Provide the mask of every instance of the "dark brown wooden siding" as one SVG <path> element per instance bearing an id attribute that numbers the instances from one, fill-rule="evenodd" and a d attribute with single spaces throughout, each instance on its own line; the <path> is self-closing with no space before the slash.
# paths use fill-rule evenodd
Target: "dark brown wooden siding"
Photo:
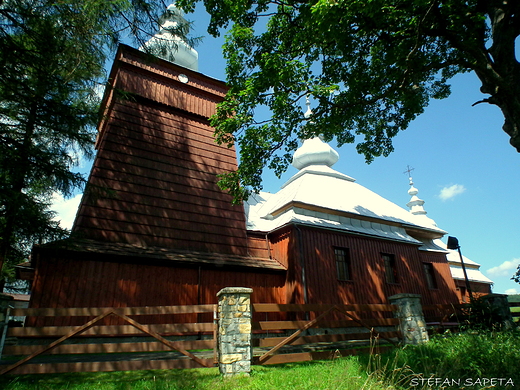
<path id="1" fill-rule="evenodd" d="M 222 288 L 232 286 L 249 287 L 254 290 L 252 297 L 253 302 L 285 303 L 285 272 L 259 271 L 227 268 L 183 267 L 171 265 L 147 263 L 126 260 L 122 262 L 115 257 L 109 262 L 106 257 L 80 255 L 74 258 L 70 254 L 51 256 L 36 256 L 36 272 L 32 287 L 30 306 L 34 308 L 79 307 L 116 307 L 209 304 L 217 303 L 216 293 Z M 31 319 L 31 325 L 73 325 L 68 318 L 62 318 L 49 324 L 50 319 Z M 167 322 L 172 319 L 165 316 L 157 318 L 139 317 L 142 323 Z"/>
<path id="2" fill-rule="evenodd" d="M 286 290 L 285 303 L 294 303 L 301 304 L 305 303 L 304 293 L 302 279 L 303 278 L 301 264 L 301 259 L 299 251 L 299 242 L 297 231 L 292 226 L 271 234 L 269 237 L 270 243 L 271 257 L 287 268 L 286 279 Z"/>
<path id="3" fill-rule="evenodd" d="M 265 234 L 258 234 L 248 233 L 248 245 L 249 255 L 255 257 L 268 258 L 272 257 L 270 246 L 268 239 Z"/>
<path id="4" fill-rule="evenodd" d="M 469 284 L 474 298 L 477 298 L 481 296 L 486 295 L 491 293 L 491 285 L 485 283 L 471 282 L 470 280 Z M 455 280 L 457 295 L 461 303 L 470 303 L 470 295 L 467 289 L 466 284 L 464 280 Z"/>
<path id="5" fill-rule="evenodd" d="M 160 60 L 153 62 L 135 50 L 124 47 L 118 54 L 112 73 L 113 84 L 118 91 L 124 91 L 132 95 L 124 98 L 112 90 L 107 95 L 105 116 L 100 125 L 97 145 L 98 151 L 73 230 L 77 236 L 102 241 L 127 243 L 138 245 L 246 255 L 248 252 L 243 206 L 232 206 L 232 197 L 218 188 L 216 175 L 236 169 L 235 149 L 216 144 L 208 118 L 215 112 L 216 103 L 222 100 L 227 88 L 222 82 Z M 181 83 L 176 76 L 182 73 L 188 74 L 189 83 Z"/>
<path id="6" fill-rule="evenodd" d="M 457 302 L 454 283 L 449 272 L 449 267 L 444 255 L 436 253 L 420 252 L 417 246 L 413 245 L 348 234 L 329 230 L 299 226 L 300 234 L 295 227 L 290 234 L 291 240 L 298 240 L 298 235 L 301 234 L 301 244 L 296 243 L 292 246 L 293 254 L 289 254 L 288 258 L 297 257 L 301 247 L 308 299 L 308 303 L 387 303 L 389 296 L 400 293 L 409 293 L 420 294 L 424 304 Z M 334 247 L 347 249 L 350 255 L 351 281 L 338 281 L 334 251 Z M 398 279 L 396 284 L 386 283 L 384 264 L 381 254 L 392 254 L 395 258 Z M 422 262 L 433 262 L 437 276 L 438 289 L 432 290 L 428 288 Z M 301 281 L 301 269 L 290 267 L 295 271 L 294 280 Z"/>
<path id="7" fill-rule="evenodd" d="M 429 289 L 426 280 L 426 276 L 423 269 L 422 275 L 423 279 L 423 289 L 427 289 L 429 293 L 430 299 L 429 301 L 425 301 L 425 304 L 442 303 L 453 303 L 456 298 L 456 288 L 455 283 L 451 274 L 450 268 L 444 253 L 424 251 L 419 251 L 420 259 L 421 263 L 431 263 L 433 266 L 435 279 L 438 289 Z"/>

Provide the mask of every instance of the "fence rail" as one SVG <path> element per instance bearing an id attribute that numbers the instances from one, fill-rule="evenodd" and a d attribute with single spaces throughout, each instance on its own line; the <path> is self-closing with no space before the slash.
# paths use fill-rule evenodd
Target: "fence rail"
<path id="1" fill-rule="evenodd" d="M 8 309 L 6 314 L 17 318 L 27 317 L 34 326 L 4 328 L 2 342 L 7 341 L 6 345 L 0 345 L 0 374 L 9 372 L 17 374 L 89 371 L 103 371 L 213 367 L 217 362 L 217 305 L 184 305 L 178 306 L 104 308 L 50 308 Z M 253 364 L 275 364 L 320 359 L 385 350 L 404 338 L 399 329 L 405 332 L 415 327 L 407 325 L 403 329 L 402 304 L 353 304 L 349 305 L 317 304 L 310 305 L 261 303 L 247 304 L 248 298 L 236 299 L 231 296 L 226 302 L 236 302 L 238 311 L 225 319 L 237 317 L 239 328 L 253 336 L 248 348 L 253 348 Z M 452 329 L 459 325 L 460 315 L 469 304 L 436 304 L 421 306 L 425 321 L 431 330 Z M 520 302 L 509 303 L 512 317 L 517 320 L 520 316 Z M 240 322 L 242 315 L 253 319 L 250 326 Z M 224 359 L 233 362 L 235 355 L 228 351 Z"/>
<path id="2" fill-rule="evenodd" d="M 298 315 L 306 314 L 307 319 L 301 320 L 253 321 L 252 328 L 256 335 L 253 340 L 255 364 L 275 364 L 301 361 L 325 359 L 334 356 L 341 356 L 365 353 L 376 347 L 380 352 L 396 342 L 401 336 L 400 332 L 395 331 L 395 326 L 399 324 L 399 320 L 394 318 L 382 318 L 381 314 L 396 311 L 398 306 L 385 304 L 347 305 L 336 305 L 252 304 L 254 313 L 278 313 Z M 334 319 L 337 315 L 347 318 L 342 320 Z M 373 318 L 367 318 L 367 313 L 373 314 Z"/>
<path id="3" fill-rule="evenodd" d="M 520 302 L 509 302 L 510 311 L 511 311 L 511 316 L 513 317 L 513 321 L 516 322 L 520 322 L 520 309 L 516 310 L 512 310 L 514 308 L 520 308 Z"/>
<path id="4" fill-rule="evenodd" d="M 11 310 L 11 316 L 36 316 L 43 317 L 47 316 L 54 317 L 67 317 L 82 316 L 96 317 L 109 311 L 123 315 L 131 316 L 152 315 L 190 314 L 193 313 L 213 313 L 215 306 L 214 304 L 207 304 L 203 305 L 152 306 L 140 307 L 125 307 L 111 308 L 107 307 L 97 308 L 90 307 L 80 308 L 16 308 Z"/>
<path id="5" fill-rule="evenodd" d="M 423 305 L 422 308 L 429 331 L 433 333 L 440 332 L 450 329 L 456 329 L 460 327 L 463 310 L 469 306 L 468 304 L 433 304 L 429 305 Z"/>
<path id="6" fill-rule="evenodd" d="M 211 315 L 211 322 L 195 322 L 163 324 L 141 324 L 138 319 L 144 316 L 164 316 L 207 313 L 215 313 L 217 309 L 216 305 L 194 305 L 190 306 L 169 306 L 118 308 L 46 308 L 14 309 L 11 314 L 15 316 L 31 316 L 55 323 L 55 319 L 61 317 L 80 317 L 83 322 L 82 326 L 61 326 L 13 327 L 8 329 L 7 336 L 8 345 L 5 345 L 0 362 L 0 374 L 7 373 L 23 374 L 30 373 L 49 373 L 79 371 L 111 371 L 118 370 L 210 367 L 216 364 L 216 325 Z M 103 325 L 110 316 L 117 322 L 125 323 L 120 325 Z M 189 350 L 203 351 L 195 354 Z"/>

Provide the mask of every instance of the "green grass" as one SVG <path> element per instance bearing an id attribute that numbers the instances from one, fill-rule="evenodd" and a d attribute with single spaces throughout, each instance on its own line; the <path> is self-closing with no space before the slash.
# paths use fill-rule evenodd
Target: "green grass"
<path id="1" fill-rule="evenodd" d="M 412 383 L 411 379 L 415 377 L 415 384 L 421 378 L 425 379 L 434 378 L 455 380 L 464 383 L 477 384 L 466 388 L 476 389 L 489 387 L 477 385 L 480 377 L 482 384 L 484 379 L 501 378 L 511 379 L 517 389 L 520 384 L 520 330 L 511 331 L 500 332 L 448 334 L 434 337 L 425 345 L 413 347 L 406 347 L 395 351 L 391 354 L 383 356 L 382 361 L 385 361 L 388 368 L 380 377 L 395 375 L 395 370 L 401 370 L 402 374 L 398 380 L 394 379 L 394 383 L 407 384 Z M 460 389 L 460 385 L 455 384 L 454 386 L 445 386 L 446 389 Z M 512 386 L 497 386 L 493 389 L 507 388 L 512 390 Z M 429 383 L 436 383 L 432 379 Z"/>
<path id="2" fill-rule="evenodd" d="M 216 368 L 204 369 L 143 371 L 133 372 L 95 373 L 31 375 L 0 379 L 0 388 L 7 390 L 114 390 L 178 390 L 191 389 L 204 390 L 253 389 L 257 390 L 288 389 L 298 390 L 335 389 L 356 390 L 363 389 L 372 390 L 387 389 L 369 377 L 360 361 L 355 357 L 349 357 L 329 361 L 287 364 L 276 366 L 255 366 L 250 377 L 221 378 Z"/>
<path id="3" fill-rule="evenodd" d="M 328 361 L 290 364 L 271 366 L 254 366 L 250 377 L 221 378 L 216 368 L 208 369 L 174 370 L 128 372 L 32 375 L 0 378 L 0 389 L 11 390 L 150 390 L 179 390 L 184 389 L 217 390 L 241 389 L 248 390 L 269 390 L 274 389 L 353 390 L 414 389 L 421 390 L 441 388 L 440 386 L 429 386 L 426 380 L 430 377 L 430 385 L 435 378 L 465 381 L 471 378 L 472 384 L 478 384 L 466 388 L 471 390 L 485 388 L 476 382 L 478 378 L 510 378 L 516 387 L 492 387 L 511 390 L 520 386 L 520 331 L 516 330 L 511 332 L 450 334 L 433 337 L 427 345 L 395 349 L 383 355 L 352 356 Z M 445 389 L 461 389 L 463 386 L 452 386 Z M 420 378 L 424 380 L 420 386 L 411 386 L 418 383 Z"/>

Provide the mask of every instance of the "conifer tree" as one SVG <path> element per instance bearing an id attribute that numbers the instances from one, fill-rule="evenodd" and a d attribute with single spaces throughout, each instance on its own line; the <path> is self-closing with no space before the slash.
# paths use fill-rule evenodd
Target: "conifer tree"
<path id="1" fill-rule="evenodd" d="M 80 157 L 92 155 L 99 104 L 97 91 L 105 76 L 105 62 L 123 36 L 131 36 L 140 45 L 156 31 L 158 18 L 166 10 L 166 5 L 159 1 L 133 0 L 100 1 L 84 0 L 0 0 L 0 269 L 3 263 L 14 264 L 25 259 L 32 244 L 62 237 L 66 234 L 53 219 L 53 212 L 49 209 L 52 193 L 57 192 L 67 196 L 85 181 L 74 169 Z M 4 277 L 9 268 L 4 266 Z"/>

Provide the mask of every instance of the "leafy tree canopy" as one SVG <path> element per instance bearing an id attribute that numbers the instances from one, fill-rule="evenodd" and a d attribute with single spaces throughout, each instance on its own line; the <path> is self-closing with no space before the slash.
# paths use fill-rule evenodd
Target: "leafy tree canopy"
<path id="1" fill-rule="evenodd" d="M 517 271 L 513 276 L 511 279 L 520 284 L 520 266 L 519 264 Z"/>
<path id="2" fill-rule="evenodd" d="M 235 142 L 240 146 L 241 159 L 238 171 L 223 177 L 221 184 L 239 200 L 246 196 L 249 190 L 261 190 L 261 172 L 267 165 L 280 175 L 287 167 L 298 140 L 319 134 L 330 140 L 335 137 L 339 145 L 356 142 L 358 151 L 370 162 L 377 156 L 386 156 L 393 150 L 392 138 L 423 111 L 431 99 L 446 98 L 450 93 L 449 79 L 458 73 L 474 71 L 482 83 L 481 92 L 487 95 L 480 103 L 494 104 L 501 109 L 505 120 L 503 129 L 511 138 L 511 144 L 520 152 L 520 68 L 515 55 L 515 40 L 520 32 L 520 1 L 514 0 L 278 0 L 203 0 L 204 4 L 211 17 L 208 31 L 216 36 L 222 28 L 229 28 L 224 49 L 227 66 L 227 79 L 230 90 L 214 119 L 218 141 L 231 144 Z M 301 106 L 301 98 L 308 94 L 315 100 L 312 119 L 305 122 Z M 259 121 L 254 111 L 265 105 L 273 114 L 269 120 Z M 181 0 L 176 3 L 188 12 L 193 10 L 198 0 Z"/>
<path id="3" fill-rule="evenodd" d="M 84 182 L 83 176 L 72 171 L 80 155 L 91 155 L 99 104 L 99 98 L 96 90 L 105 77 L 104 67 L 107 57 L 123 36 L 131 35 L 139 44 L 145 42 L 157 29 L 159 16 L 165 11 L 167 5 L 159 1 L 131 0 L 98 1 L 90 0 L 0 0 L 0 269 L 3 262 L 16 263 L 25 258 L 33 243 L 60 237 L 67 233 L 52 221 L 53 214 L 49 209 L 52 192 L 68 195 Z"/>

